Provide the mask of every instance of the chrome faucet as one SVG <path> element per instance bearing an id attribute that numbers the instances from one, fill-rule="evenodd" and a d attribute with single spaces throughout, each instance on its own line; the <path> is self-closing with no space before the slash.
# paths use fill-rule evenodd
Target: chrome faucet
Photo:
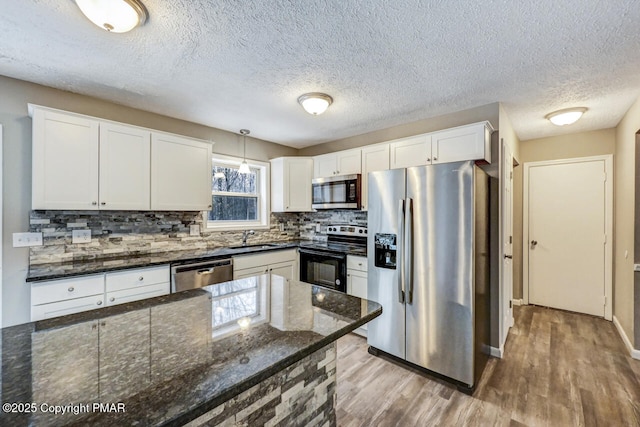
<path id="1" fill-rule="evenodd" d="M 252 230 L 245 230 L 244 232 L 243 230 L 242 241 L 242 246 L 246 246 L 247 242 L 247 239 L 249 235 L 254 235 L 256 231 Z"/>

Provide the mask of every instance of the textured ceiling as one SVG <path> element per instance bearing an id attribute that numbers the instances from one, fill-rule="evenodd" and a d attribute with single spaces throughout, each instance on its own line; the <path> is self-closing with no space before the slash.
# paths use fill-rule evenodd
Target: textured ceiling
<path id="1" fill-rule="evenodd" d="M 254 137 L 295 147 L 303 147 L 500 101 L 521 140 L 572 132 L 614 127 L 640 93 L 640 8 L 636 0 L 540 0 L 533 2 L 502 0 L 481 1 L 347 0 L 321 1 L 143 0 L 150 17 L 145 25 L 127 34 L 108 34 L 87 21 L 72 0 L 0 0 L 0 70 L 1 74 L 231 131 L 248 128 Z M 325 92 L 334 97 L 334 104 L 322 116 L 308 116 L 295 101 L 300 94 L 313 91 Z M 558 129 L 543 118 L 548 112 L 574 106 L 585 106 L 590 109 L 577 124 Z"/>

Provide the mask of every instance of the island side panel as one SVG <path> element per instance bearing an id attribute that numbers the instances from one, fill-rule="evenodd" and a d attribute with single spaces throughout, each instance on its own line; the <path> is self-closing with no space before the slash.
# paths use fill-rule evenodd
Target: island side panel
<path id="1" fill-rule="evenodd" d="M 333 342 L 281 371 L 235 397 L 225 402 L 186 425 L 190 427 L 203 426 L 230 426 L 239 425 L 260 426 L 295 425 L 316 426 L 336 426 L 335 402 L 336 396 L 336 343 Z"/>

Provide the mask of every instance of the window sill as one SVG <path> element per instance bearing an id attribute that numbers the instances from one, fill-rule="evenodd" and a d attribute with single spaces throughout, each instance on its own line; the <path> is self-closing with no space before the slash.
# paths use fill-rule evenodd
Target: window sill
<path id="1" fill-rule="evenodd" d="M 245 223 L 243 224 L 222 224 L 216 225 L 206 224 L 202 231 L 205 232 L 212 232 L 233 231 L 256 230 L 270 230 L 270 224 L 252 223 Z"/>

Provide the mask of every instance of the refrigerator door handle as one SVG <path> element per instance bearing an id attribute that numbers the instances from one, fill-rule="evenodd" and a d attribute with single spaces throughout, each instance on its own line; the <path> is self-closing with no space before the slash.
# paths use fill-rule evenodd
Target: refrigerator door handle
<path id="1" fill-rule="evenodd" d="M 398 287 L 398 299 L 401 304 L 404 304 L 405 300 L 405 270 L 403 261 L 405 257 L 404 252 L 404 238 L 403 236 L 405 224 L 405 199 L 400 199 L 398 206 L 398 241 L 396 244 L 396 248 L 398 255 L 397 263 L 400 267 L 400 271 Z"/>
<path id="2" fill-rule="evenodd" d="M 403 261 L 403 267 L 405 279 L 405 285 L 408 289 L 407 294 L 407 302 L 412 305 L 413 301 L 413 276 L 412 272 L 413 248 L 413 244 L 412 240 L 413 236 L 413 201 L 410 197 L 406 199 L 405 214 L 405 220 L 404 218 L 405 226 L 403 241 L 404 240 L 403 254 L 404 252 Z"/>

